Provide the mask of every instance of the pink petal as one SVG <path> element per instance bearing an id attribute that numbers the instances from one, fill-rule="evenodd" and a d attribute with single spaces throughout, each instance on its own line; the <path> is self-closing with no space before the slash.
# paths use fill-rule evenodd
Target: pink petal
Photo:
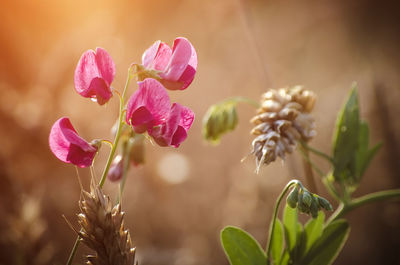
<path id="1" fill-rule="evenodd" d="M 156 41 L 151 47 L 146 50 L 142 57 L 142 63 L 146 68 L 160 71 L 164 71 L 168 64 L 170 60 L 172 52 L 171 48 L 166 44 L 160 41 Z"/>
<path id="2" fill-rule="evenodd" d="M 115 76 L 116 68 L 115 70 L 115 65 L 110 55 L 103 48 L 97 47 L 96 50 L 96 58 L 97 66 L 101 75 L 102 78 L 104 79 L 108 86 L 111 84 Z"/>
<path id="3" fill-rule="evenodd" d="M 190 61 L 192 57 L 192 46 L 188 40 L 184 38 L 177 38 L 174 42 L 173 50 L 171 59 L 165 71 L 162 75 L 162 77 L 168 80 L 173 81 L 178 81 L 184 72 Z"/>
<path id="4" fill-rule="evenodd" d="M 166 122 L 152 132 L 151 135 L 154 138 L 155 142 L 161 146 L 172 146 L 177 147 L 186 139 L 187 135 L 187 131 L 190 127 L 194 119 L 194 113 L 188 108 L 181 105 L 177 103 L 173 103 L 170 114 Z"/>
<path id="5" fill-rule="evenodd" d="M 133 126 L 134 130 L 138 133 L 142 133 L 147 130 L 148 131 L 152 129 L 152 127 L 160 124 L 165 121 L 169 114 L 170 106 L 170 100 L 168 94 L 163 86 L 156 80 L 151 78 L 148 78 L 138 83 L 139 88 L 130 98 L 127 106 L 126 121 L 129 124 Z"/>
<path id="6" fill-rule="evenodd" d="M 147 68 L 151 68 L 151 66 L 155 58 L 161 42 L 162 41 L 158 40 L 143 53 L 142 58 L 142 64 Z"/>
<path id="7" fill-rule="evenodd" d="M 115 75 L 115 65 L 108 53 L 103 48 L 97 48 L 96 53 L 92 50 L 86 51 L 81 57 L 75 70 L 74 81 L 76 91 L 84 97 L 93 98 L 101 105 L 107 102 L 111 98 L 112 94 L 110 87 L 111 84 Z"/>
<path id="8" fill-rule="evenodd" d="M 173 90 L 182 90 L 186 88 L 190 85 L 193 80 L 196 73 L 197 65 L 197 54 L 193 46 L 187 39 L 180 37 L 174 41 L 173 53 L 170 61 L 167 67 L 163 73 L 160 73 L 162 80 L 163 85 L 168 89 Z"/>
<path id="9" fill-rule="evenodd" d="M 163 123 L 160 127 L 156 128 L 151 132 L 151 136 L 152 136 L 158 145 L 162 146 L 170 146 L 175 132 L 177 130 L 179 123 L 181 119 L 181 106 L 176 104 L 173 104 L 168 118 L 165 123 Z"/>
<path id="10" fill-rule="evenodd" d="M 182 108 L 181 115 L 181 119 L 179 125 L 181 126 L 187 131 L 189 130 L 194 120 L 195 116 L 194 112 L 190 109 L 188 107 L 182 106 L 180 107 Z"/>
<path id="11" fill-rule="evenodd" d="M 49 138 L 49 145 L 51 150 L 56 157 L 62 161 L 66 163 L 71 163 L 80 167 L 87 167 L 91 165 L 95 155 L 97 151 L 97 148 L 91 145 L 86 141 L 79 136 L 73 127 L 69 119 L 64 117 L 56 121 L 52 127 Z"/>

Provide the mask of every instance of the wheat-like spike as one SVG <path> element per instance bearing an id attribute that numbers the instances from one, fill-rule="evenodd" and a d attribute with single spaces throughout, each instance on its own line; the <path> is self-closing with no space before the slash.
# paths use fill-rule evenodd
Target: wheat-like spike
<path id="1" fill-rule="evenodd" d="M 314 127 L 314 120 L 310 113 L 315 103 L 316 97 L 314 93 L 304 89 L 300 86 L 296 86 L 289 88 L 283 88 L 276 90 L 272 89 L 262 95 L 261 106 L 258 110 L 257 115 L 250 120 L 256 126 L 252 129 L 251 133 L 256 136 L 252 143 L 253 148 L 252 152 L 256 157 L 256 171 L 258 172 L 262 164 L 268 164 L 276 160 L 277 156 L 285 160 L 285 154 L 293 152 L 298 140 L 308 141 L 316 134 Z"/>
<path id="2" fill-rule="evenodd" d="M 104 195 L 99 186 L 92 180 L 90 188 L 90 193 L 82 190 L 81 198 L 79 202 L 80 212 L 78 215 L 78 222 L 80 225 L 80 230 L 78 233 L 83 243 L 96 252 L 96 255 L 88 255 L 86 264 L 91 265 L 135 265 L 135 248 L 133 247 L 129 231 L 124 228 L 124 214 L 121 210 L 120 203 L 113 207 L 108 196 Z"/>

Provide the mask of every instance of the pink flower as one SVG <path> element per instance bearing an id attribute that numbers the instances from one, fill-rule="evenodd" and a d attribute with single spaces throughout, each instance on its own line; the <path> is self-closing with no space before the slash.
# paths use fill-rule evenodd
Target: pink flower
<path id="1" fill-rule="evenodd" d="M 51 150 L 56 157 L 62 161 L 66 163 L 71 163 L 79 167 L 87 167 L 91 165 L 95 155 L 98 149 L 98 147 L 90 144 L 79 136 L 73 127 L 69 119 L 64 117 L 56 121 L 52 127 L 50 132 L 49 141 L 49 145 Z"/>
<path id="2" fill-rule="evenodd" d="M 154 128 L 150 134 L 154 138 L 155 142 L 161 146 L 171 146 L 178 147 L 185 140 L 187 136 L 187 132 L 191 126 L 194 120 L 194 114 L 192 110 L 177 103 L 174 103 L 171 108 L 170 113 L 168 119 L 164 123 L 159 126 Z"/>
<path id="3" fill-rule="evenodd" d="M 195 50 L 191 43 L 185 38 L 180 37 L 180 38 L 175 39 L 172 49 L 166 44 L 160 41 L 155 42 L 152 46 L 145 51 L 142 57 L 142 63 L 147 69 L 159 71 L 160 82 L 168 89 L 173 90 L 182 90 L 188 87 L 194 79 L 197 67 L 197 55 Z"/>
<path id="4" fill-rule="evenodd" d="M 161 124 L 168 118 L 170 107 L 170 99 L 164 87 L 156 79 L 148 78 L 143 81 L 137 83 L 139 87 L 129 100 L 127 105 L 126 122 L 133 127 L 136 133 L 143 133 L 146 131 L 151 131 L 153 127 Z"/>
<path id="5" fill-rule="evenodd" d="M 112 92 L 110 87 L 115 75 L 115 65 L 109 54 L 103 48 L 96 48 L 96 51 L 90 50 L 86 51 L 81 57 L 76 68 L 74 78 L 75 89 L 80 95 L 97 101 L 99 105 L 105 104 L 112 97 Z"/>

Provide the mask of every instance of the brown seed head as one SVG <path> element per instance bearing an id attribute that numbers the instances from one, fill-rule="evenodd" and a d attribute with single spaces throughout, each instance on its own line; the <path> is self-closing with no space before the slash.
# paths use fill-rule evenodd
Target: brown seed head
<path id="1" fill-rule="evenodd" d="M 78 215 L 78 219 L 81 229 L 78 233 L 83 243 L 96 252 L 94 256 L 91 255 L 87 256 L 87 264 L 92 265 L 134 265 L 135 261 L 135 249 L 132 244 L 129 231 L 125 230 L 123 220 L 124 214 L 121 210 L 120 204 L 113 207 L 108 197 L 104 195 L 101 189 L 92 181 L 90 193 L 83 191 L 79 203 L 81 211 Z"/>
<path id="2" fill-rule="evenodd" d="M 291 153 L 295 147 L 298 140 L 309 141 L 316 133 L 314 129 L 314 120 L 310 113 L 314 106 L 316 98 L 314 93 L 304 89 L 301 85 L 289 88 L 283 88 L 276 90 L 272 89 L 262 95 L 261 106 L 258 110 L 256 116 L 250 120 L 256 126 L 252 129 L 251 133 L 256 136 L 252 143 L 253 148 L 252 152 L 256 157 L 257 173 L 262 164 L 268 164 L 276 160 L 277 157 L 284 159 L 286 153 Z"/>

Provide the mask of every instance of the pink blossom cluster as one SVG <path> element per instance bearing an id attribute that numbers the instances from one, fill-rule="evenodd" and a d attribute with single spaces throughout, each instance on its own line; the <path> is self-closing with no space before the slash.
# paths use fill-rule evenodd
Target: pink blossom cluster
<path id="1" fill-rule="evenodd" d="M 187 39 L 180 37 L 175 40 L 172 49 L 165 43 L 158 41 L 145 51 L 142 57 L 142 64 L 131 69 L 136 69 L 136 73 L 138 88 L 130 98 L 126 107 L 126 117 L 125 122 L 137 133 L 148 133 L 158 145 L 178 147 L 187 137 L 187 133 L 194 120 L 194 114 L 192 110 L 177 103 L 171 103 L 166 89 L 173 90 L 184 90 L 190 85 L 194 78 L 197 67 L 197 55 L 192 45 Z M 105 104 L 113 97 L 113 90 L 111 86 L 116 72 L 115 65 L 110 55 L 102 47 L 95 50 L 88 50 L 81 57 L 76 68 L 74 78 L 75 90 L 82 96 L 91 99 L 101 105 Z M 91 165 L 99 147 L 99 141 L 88 142 L 80 137 L 67 117 L 63 117 L 56 121 L 51 130 L 49 138 L 50 149 L 58 159 L 64 162 L 73 164 L 79 167 L 87 167 Z"/>

